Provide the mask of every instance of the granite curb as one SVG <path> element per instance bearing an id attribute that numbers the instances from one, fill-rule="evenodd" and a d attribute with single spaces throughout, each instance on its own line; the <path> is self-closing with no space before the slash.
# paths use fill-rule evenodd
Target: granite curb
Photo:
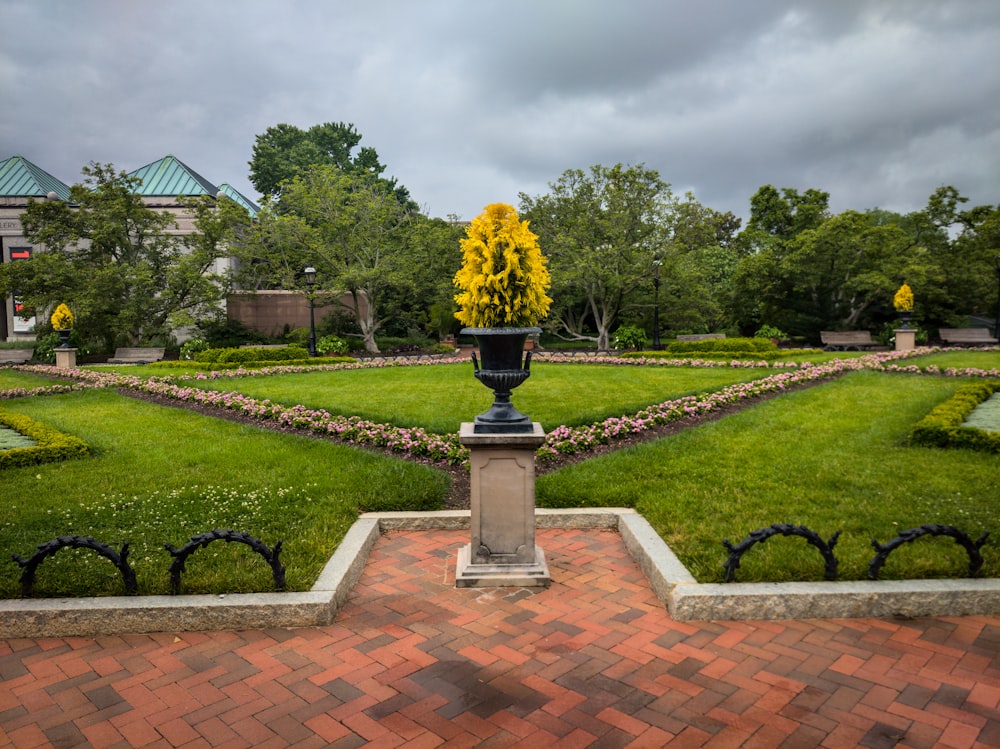
<path id="1" fill-rule="evenodd" d="M 589 528 L 618 531 L 628 550 L 649 580 L 654 592 L 676 621 L 958 616 L 1000 614 L 1000 579 L 699 584 L 643 517 L 626 507 L 565 510 L 536 509 L 536 528 Z M 352 526 L 309 592 L 240 594 L 40 599 L 10 599 L 0 601 L 0 638 L 7 639 L 157 632 L 319 626 L 331 623 L 363 571 L 369 553 L 382 532 L 416 530 L 462 530 L 470 528 L 470 511 L 366 513 Z"/>

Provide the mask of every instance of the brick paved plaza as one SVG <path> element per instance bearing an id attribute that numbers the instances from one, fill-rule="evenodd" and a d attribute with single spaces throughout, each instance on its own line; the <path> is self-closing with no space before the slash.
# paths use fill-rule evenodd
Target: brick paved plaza
<path id="1" fill-rule="evenodd" d="M 28 747 L 545 747 L 872 747 L 1000 747 L 1000 617 L 675 623 L 657 600 L 615 531 L 539 530 L 554 582 L 549 589 L 455 589 L 455 555 L 469 534 L 462 531 L 395 532 L 380 538 L 350 599 L 331 626 L 314 628 L 9 640 L 0 643 L 0 746 Z"/>

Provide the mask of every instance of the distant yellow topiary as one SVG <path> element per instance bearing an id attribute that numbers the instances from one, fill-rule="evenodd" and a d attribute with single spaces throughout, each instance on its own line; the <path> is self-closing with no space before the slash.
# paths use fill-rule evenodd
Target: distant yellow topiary
<path id="1" fill-rule="evenodd" d="M 479 328 L 535 326 L 547 314 L 552 300 L 546 293 L 552 281 L 536 235 L 529 230 L 528 221 L 520 221 L 515 209 L 508 204 L 497 203 L 486 206 L 483 213 L 472 221 L 461 244 L 463 255 L 463 265 L 454 278 L 454 284 L 461 292 L 454 297 L 461 309 L 454 315 L 464 326 Z"/>
<path id="2" fill-rule="evenodd" d="M 50 319 L 52 325 L 55 330 L 68 330 L 72 328 L 74 323 L 74 316 L 72 312 L 66 304 L 62 303 L 55 310 Z"/>
<path id="3" fill-rule="evenodd" d="M 913 310 L 914 302 L 914 295 L 910 287 L 904 283 L 895 294 L 893 302 L 895 310 L 899 312 L 909 312 Z"/>

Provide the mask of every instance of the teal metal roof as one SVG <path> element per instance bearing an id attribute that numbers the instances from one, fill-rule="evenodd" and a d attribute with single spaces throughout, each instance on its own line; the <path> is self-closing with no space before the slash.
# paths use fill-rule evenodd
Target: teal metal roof
<path id="1" fill-rule="evenodd" d="M 219 189 L 171 154 L 130 173 L 130 176 L 140 179 L 141 184 L 136 193 L 148 197 L 168 197 L 204 195 L 216 196 Z"/>
<path id="2" fill-rule="evenodd" d="M 0 197 L 45 197 L 52 191 L 62 200 L 69 200 L 69 187 L 64 183 L 21 156 L 13 156 L 0 163 Z"/>
<path id="3" fill-rule="evenodd" d="M 219 185 L 219 191 L 245 208 L 250 215 L 254 217 L 258 214 L 260 210 L 259 206 L 255 204 L 226 182 Z"/>

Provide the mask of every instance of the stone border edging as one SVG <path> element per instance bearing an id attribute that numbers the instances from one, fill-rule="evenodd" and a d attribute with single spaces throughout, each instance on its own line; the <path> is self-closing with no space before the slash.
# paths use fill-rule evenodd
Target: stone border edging
<path id="1" fill-rule="evenodd" d="M 536 528 L 589 528 L 619 531 L 627 548 L 648 579 L 655 594 L 676 621 L 908 617 L 987 615 L 1000 613 L 1000 578 L 931 580 L 699 584 L 642 516 L 627 507 L 559 510 L 536 509 Z M 362 573 L 369 554 L 381 533 L 396 530 L 462 530 L 470 528 L 470 511 L 365 513 L 353 524 L 309 592 L 53 599 L 10 599 L 0 601 L 0 638 L 9 639 L 151 632 L 318 626 L 330 624 Z"/>

